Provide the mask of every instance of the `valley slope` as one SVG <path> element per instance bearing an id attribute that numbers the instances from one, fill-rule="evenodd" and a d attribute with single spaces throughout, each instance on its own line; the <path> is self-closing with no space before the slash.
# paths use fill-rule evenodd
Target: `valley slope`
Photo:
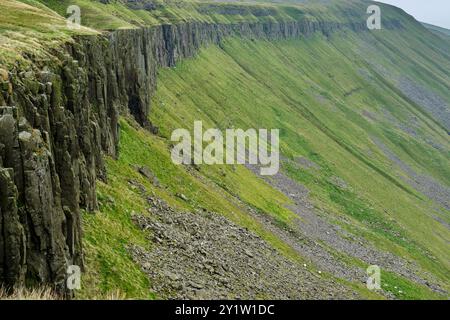
<path id="1" fill-rule="evenodd" d="M 363 30 L 365 11 L 359 17 L 354 13 L 368 4 L 361 1 L 344 1 L 323 5 L 287 5 L 267 4 L 283 22 L 295 9 L 313 15 L 312 20 L 325 18 L 331 25 L 298 36 L 273 38 L 245 32 L 241 35 L 230 32 L 217 41 L 210 41 L 154 70 L 154 91 L 147 92 L 150 113 L 137 113 L 123 105 L 119 107 L 119 131 L 116 137 L 111 129 L 110 145 L 104 149 L 105 169 L 96 182 L 98 211 L 81 206 L 85 271 L 82 290 L 75 295 L 81 298 L 116 296 L 130 298 L 353 298 L 446 299 L 450 288 L 450 165 L 450 40 L 432 33 L 401 10 L 388 6 L 381 7 L 388 22 L 382 30 Z M 179 128 L 193 129 L 194 121 L 200 121 L 208 128 L 280 128 L 282 164 L 280 173 L 272 177 L 260 177 L 255 167 L 235 165 L 176 166 L 170 159 L 172 130 Z M 118 25 L 110 28 L 140 28 L 144 25 L 161 23 L 161 15 L 133 11 L 118 2 L 105 7 L 104 14 L 113 14 Z M 209 11 L 200 18 L 196 2 L 185 6 L 160 10 L 172 17 L 190 12 L 193 20 L 219 18 Z M 381 269 L 382 290 L 370 291 L 366 288 L 366 267 L 377 264 Z M 223 13 L 225 24 L 254 17 L 239 17 L 228 7 Z M 96 37 L 99 21 L 90 16 L 84 32 Z M 71 34 L 65 31 L 51 36 L 51 41 L 70 39 Z M 40 1 L 61 14 L 64 7 L 51 1 Z M 333 24 L 350 15 L 341 28 Z M 99 3 L 83 1 L 94 10 Z M 17 59 L 10 54 L 5 59 L 6 64 Z M 23 1 L 36 6 L 37 1 Z M 219 10 L 211 5 L 207 10 Z"/>

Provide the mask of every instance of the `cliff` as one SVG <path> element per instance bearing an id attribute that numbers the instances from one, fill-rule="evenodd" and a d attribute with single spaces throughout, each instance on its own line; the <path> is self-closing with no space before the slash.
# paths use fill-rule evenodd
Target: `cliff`
<path id="1" fill-rule="evenodd" d="M 67 266 L 73 264 L 83 266 L 81 218 L 81 210 L 93 211 L 97 208 L 96 191 L 96 179 L 107 180 L 103 158 L 105 154 L 117 157 L 119 136 L 118 116 L 131 114 L 140 124 L 154 132 L 158 130 L 149 122 L 150 100 L 156 88 L 158 68 L 174 66 L 180 59 L 193 56 L 200 47 L 210 44 L 219 44 L 224 37 L 235 36 L 275 40 L 306 37 L 318 31 L 326 35 L 346 28 L 357 32 L 365 30 L 365 23 L 341 23 L 303 19 L 299 21 L 228 24 L 214 24 L 199 22 L 160 25 L 153 27 L 113 31 L 100 35 L 76 36 L 73 41 L 51 52 L 55 57 L 48 61 L 36 60 L 26 69 L 15 67 L 7 71 L 1 69 L 0 123 L 0 282 L 9 285 L 43 283 L 52 284 L 64 292 Z M 398 28 L 402 25 L 397 21 L 384 23 L 386 27 Z"/>

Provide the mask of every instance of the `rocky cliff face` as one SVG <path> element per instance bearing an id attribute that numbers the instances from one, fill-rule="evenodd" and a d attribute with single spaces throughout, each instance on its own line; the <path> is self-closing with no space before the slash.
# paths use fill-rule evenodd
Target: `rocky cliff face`
<path id="1" fill-rule="evenodd" d="M 226 36 L 235 35 L 244 37 L 276 39 L 299 38 L 319 31 L 327 35 L 334 31 L 345 28 L 360 31 L 365 29 L 365 23 L 349 25 L 305 21 L 278 23 L 244 23 L 236 25 L 218 25 L 199 23 L 190 23 L 129 30 L 120 30 L 99 36 L 86 36 L 75 38 L 73 43 L 67 44 L 60 50 L 53 52 L 54 58 L 47 61 L 37 61 L 28 69 L 0 70 L 0 283 L 8 285 L 43 283 L 52 284 L 64 292 L 67 267 L 73 264 L 83 266 L 82 249 L 81 210 L 93 211 L 97 208 L 96 193 L 96 179 L 107 180 L 103 158 L 105 154 L 117 157 L 119 135 L 118 120 L 119 114 L 131 114 L 144 127 L 156 131 L 148 119 L 151 97 L 156 87 L 157 68 L 173 66 L 180 59 L 194 55 L 201 46 L 211 43 L 217 44 Z M 399 27 L 399 23 L 391 22 L 390 27 Z"/>

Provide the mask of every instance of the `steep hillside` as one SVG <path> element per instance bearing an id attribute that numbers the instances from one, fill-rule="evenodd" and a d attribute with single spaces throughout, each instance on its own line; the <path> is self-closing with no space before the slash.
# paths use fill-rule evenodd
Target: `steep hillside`
<path id="1" fill-rule="evenodd" d="M 425 27 L 439 35 L 443 36 L 450 36 L 450 30 L 448 29 L 443 28 L 433 25 L 425 23 L 422 23 Z"/>
<path id="2" fill-rule="evenodd" d="M 0 104 L 18 107 L 0 109 L 0 173 L 2 228 L 11 232 L 11 238 L 2 238 L 0 280 L 8 284 L 23 281 L 63 284 L 66 262 L 84 265 L 82 290 L 74 295 L 80 298 L 106 297 L 112 294 L 126 298 L 251 298 L 304 299 L 353 298 L 446 299 L 450 288 L 450 140 L 450 40 L 433 34 L 401 10 L 383 5 L 383 30 L 368 31 L 365 27 L 367 3 L 362 1 L 298 4 L 261 4 L 143 1 L 142 8 L 122 2 L 75 1 L 87 12 L 81 37 L 64 28 L 65 1 L 28 1 L 0 3 L 19 16 L 21 6 L 31 6 L 38 20 L 52 18 L 61 29 L 46 30 L 47 25 L 7 23 L 0 35 L 8 41 L 0 47 L 3 79 Z M 280 128 L 281 171 L 273 176 L 260 176 L 257 167 L 246 165 L 175 165 L 171 159 L 171 133 L 178 128 L 193 130 L 194 121 L 203 121 L 205 128 Z M 382 290 L 371 291 L 366 288 L 366 267 L 377 264 L 382 270 Z M 23 261 L 9 260 L 17 252 L 29 252 Z M 28 34 L 22 41 L 12 41 L 12 34 Z M 99 35 L 96 30 L 124 29 Z M 6 219 L 11 212 L 17 220 Z"/>

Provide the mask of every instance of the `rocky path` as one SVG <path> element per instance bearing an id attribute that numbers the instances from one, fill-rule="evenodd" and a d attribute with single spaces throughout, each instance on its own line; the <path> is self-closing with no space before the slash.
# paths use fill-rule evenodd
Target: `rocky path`
<path id="1" fill-rule="evenodd" d="M 424 174 L 419 174 L 410 166 L 403 161 L 386 145 L 380 140 L 375 137 L 372 137 L 372 141 L 395 166 L 402 171 L 406 175 L 399 175 L 399 178 L 416 190 L 422 193 L 432 200 L 437 204 L 450 211 L 450 188 L 432 177 Z"/>
<path id="2" fill-rule="evenodd" d="M 259 216 L 271 230 L 302 255 L 308 257 L 320 268 L 340 278 L 356 282 L 365 282 L 367 278 L 366 271 L 355 266 L 347 265 L 332 252 L 356 258 L 370 265 L 377 265 L 381 268 L 401 275 L 415 282 L 429 286 L 433 291 L 443 292 L 438 286 L 418 276 L 418 269 L 416 265 L 392 254 L 375 248 L 365 240 L 350 233 L 339 226 L 331 223 L 324 215 L 320 215 L 314 207 L 309 198 L 309 191 L 302 185 L 291 179 L 281 172 L 273 176 L 260 177 L 284 194 L 295 203 L 287 208 L 300 216 L 290 231 L 282 230 L 266 217 Z M 253 166 L 248 166 L 255 174 L 259 175 L 259 169 Z M 389 298 L 390 293 L 385 292 Z"/>
<path id="3" fill-rule="evenodd" d="M 148 232 L 151 250 L 129 245 L 128 249 L 135 262 L 139 264 L 150 280 L 151 290 L 163 299 L 338 299 L 359 298 L 357 294 L 344 287 L 324 274 L 329 273 L 337 277 L 354 282 L 366 283 L 367 276 L 364 269 L 345 262 L 344 257 L 356 258 L 368 264 L 375 264 L 386 270 L 394 272 L 421 284 L 427 285 L 435 291 L 440 291 L 439 287 L 418 276 L 415 265 L 389 253 L 378 250 L 365 240 L 357 237 L 330 221 L 330 217 L 317 211 L 309 198 L 309 190 L 280 172 L 273 177 L 260 177 L 289 198 L 294 202 L 287 208 L 298 215 L 299 219 L 287 227 L 282 227 L 269 216 L 250 207 L 236 197 L 229 196 L 248 212 L 268 230 L 303 256 L 309 259 L 313 265 L 293 262 L 282 255 L 254 233 L 238 226 L 219 214 L 199 210 L 195 212 L 179 212 L 160 199 L 149 196 L 142 185 L 141 195 L 147 199 L 149 215 L 138 214 L 133 217 L 134 221 L 143 231 Z M 347 187 L 345 181 L 336 177 L 336 183 L 343 188 Z M 259 168 L 249 167 L 255 174 L 259 174 Z M 388 298 L 394 297 L 389 291 L 383 291 Z M 313 170 L 321 170 L 317 165 Z M 304 161 L 300 165 L 305 166 Z"/>
<path id="4" fill-rule="evenodd" d="M 246 229 L 241 228 L 218 214 L 200 211 L 195 213 L 187 212 L 179 212 L 168 206 L 164 201 L 148 197 L 151 212 L 149 216 L 135 215 L 134 220 L 141 229 L 149 232 L 149 240 L 153 243 L 151 251 L 135 246 L 130 246 L 129 250 L 133 258 L 149 276 L 152 288 L 160 298 L 171 299 L 256 299 L 262 298 L 275 299 L 340 299 L 357 298 L 357 295 L 322 274 L 310 272 L 304 265 L 291 261 L 270 246 L 258 236 Z"/>

